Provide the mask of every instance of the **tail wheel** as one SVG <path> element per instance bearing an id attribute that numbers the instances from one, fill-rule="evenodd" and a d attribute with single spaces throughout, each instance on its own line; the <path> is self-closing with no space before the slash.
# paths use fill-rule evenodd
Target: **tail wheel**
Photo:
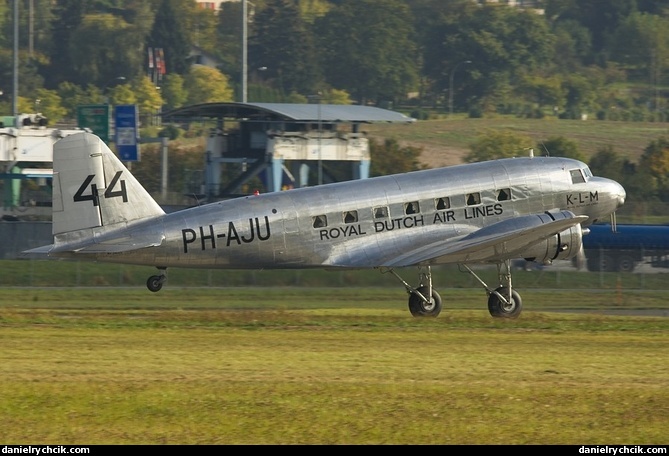
<path id="1" fill-rule="evenodd" d="M 159 275 L 156 275 L 149 277 L 146 284 L 148 289 L 152 292 L 156 292 L 160 291 L 165 281 L 165 276 Z"/>
<path id="2" fill-rule="evenodd" d="M 511 298 L 509 302 L 506 302 L 499 297 L 497 293 L 491 293 L 488 300 L 488 308 L 491 316 L 499 318 L 517 318 L 520 314 L 522 310 L 522 301 L 520 295 L 515 290 L 511 290 Z M 494 290 L 506 299 L 504 300 L 509 300 L 509 289 L 506 287 L 500 287 Z"/>
<path id="3" fill-rule="evenodd" d="M 420 296 L 415 293 L 411 293 L 409 297 L 409 310 L 414 317 L 437 317 L 441 311 L 442 307 L 442 301 L 440 296 L 433 288 L 429 302 L 424 301 Z M 424 296 L 428 298 L 428 287 L 420 287 L 416 290 Z"/>

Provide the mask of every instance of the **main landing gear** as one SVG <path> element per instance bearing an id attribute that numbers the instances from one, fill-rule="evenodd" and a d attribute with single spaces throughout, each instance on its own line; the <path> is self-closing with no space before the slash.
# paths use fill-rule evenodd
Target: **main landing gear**
<path id="1" fill-rule="evenodd" d="M 465 264 L 460 265 L 470 274 L 485 288 L 488 295 L 488 310 L 492 317 L 499 318 L 517 318 L 522 310 L 522 300 L 519 294 L 512 288 L 511 279 L 511 263 L 509 259 L 497 264 L 498 279 L 501 285 L 493 290 Z M 390 272 L 404 285 L 409 296 L 408 306 L 411 313 L 414 317 L 437 317 L 442 310 L 442 301 L 440 295 L 432 288 L 431 271 L 430 266 L 423 267 L 419 265 L 419 285 L 415 288 L 405 281 L 392 269 L 381 268 L 382 273 Z"/>
<path id="2" fill-rule="evenodd" d="M 392 269 L 381 268 L 382 273 L 389 272 L 399 280 L 404 285 L 409 296 L 408 306 L 411 313 L 415 317 L 437 317 L 441 311 L 442 307 L 442 301 L 440 295 L 432 288 L 431 271 L 430 266 L 425 267 L 427 272 L 423 272 L 423 267 L 419 266 L 419 286 L 414 288 L 405 281 Z"/>
<path id="3" fill-rule="evenodd" d="M 148 289 L 152 292 L 156 292 L 160 291 L 163 285 L 167 280 L 167 268 L 159 267 L 160 275 L 154 275 L 149 277 L 146 284 Z"/>

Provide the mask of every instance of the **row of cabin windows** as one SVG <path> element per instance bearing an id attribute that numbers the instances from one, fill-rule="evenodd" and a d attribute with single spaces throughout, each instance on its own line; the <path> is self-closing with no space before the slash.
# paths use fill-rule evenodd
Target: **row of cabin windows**
<path id="1" fill-rule="evenodd" d="M 420 214 L 420 203 L 416 201 L 404 203 L 404 215 Z M 440 197 L 434 199 L 435 207 L 436 210 L 445 210 L 451 208 L 450 197 Z M 478 191 L 465 195 L 465 201 L 468 206 L 481 204 L 481 195 Z M 372 208 L 374 218 L 377 219 L 389 217 L 389 209 L 386 205 Z M 343 212 L 343 217 L 344 223 L 355 223 L 359 221 L 357 209 Z M 318 215 L 313 217 L 313 228 L 322 228 L 328 226 L 327 215 Z M 511 199 L 511 191 L 508 187 L 497 191 L 496 198 L 497 201 L 506 201 Z"/>

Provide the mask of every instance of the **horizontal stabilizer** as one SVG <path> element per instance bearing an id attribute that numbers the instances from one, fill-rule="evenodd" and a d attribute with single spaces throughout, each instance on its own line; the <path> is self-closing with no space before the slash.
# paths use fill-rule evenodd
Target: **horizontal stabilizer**
<path id="1" fill-rule="evenodd" d="M 33 257 L 37 258 L 39 257 L 48 255 L 53 248 L 53 244 L 49 244 L 51 245 L 46 245 L 31 249 L 24 251 L 21 254 L 22 257 Z"/>
<path id="2" fill-rule="evenodd" d="M 165 239 L 164 234 L 147 234 L 142 236 L 130 235 L 111 239 L 100 242 L 88 242 L 82 245 L 74 245 L 70 243 L 65 243 L 61 245 L 56 244 L 54 248 L 50 250 L 49 254 L 57 254 L 61 252 L 67 252 L 91 254 L 102 253 L 117 253 L 131 251 L 146 248 L 160 246 Z"/>

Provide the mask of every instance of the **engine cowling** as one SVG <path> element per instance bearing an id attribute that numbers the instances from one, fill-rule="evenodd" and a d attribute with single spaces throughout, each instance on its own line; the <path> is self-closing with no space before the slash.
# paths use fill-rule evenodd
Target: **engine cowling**
<path id="1" fill-rule="evenodd" d="M 580 223 L 530 247 L 522 253 L 522 257 L 528 261 L 532 261 L 544 264 L 549 264 L 555 260 L 570 259 L 576 257 L 582 248 L 582 237 L 583 233 Z"/>

